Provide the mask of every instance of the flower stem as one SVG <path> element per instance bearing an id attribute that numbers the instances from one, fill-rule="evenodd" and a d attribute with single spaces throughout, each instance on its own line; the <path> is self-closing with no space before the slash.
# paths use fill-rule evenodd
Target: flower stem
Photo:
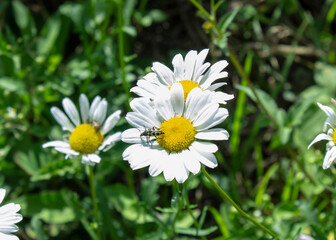
<path id="1" fill-rule="evenodd" d="M 95 179 L 94 175 L 93 166 L 88 166 L 89 170 L 89 180 L 91 192 L 91 195 L 94 209 L 94 213 L 95 221 L 97 224 L 96 228 L 95 226 L 96 233 L 98 237 L 98 239 L 101 239 L 100 227 L 100 223 L 99 216 L 97 199 L 96 192 L 95 183 Z"/>
<path id="2" fill-rule="evenodd" d="M 184 192 L 183 196 L 184 195 L 186 207 L 189 214 L 192 218 L 194 223 L 194 226 L 198 229 L 196 230 L 201 230 L 201 227 L 197 220 L 193 214 L 192 210 L 191 210 L 188 194 L 188 189 L 187 184 L 184 184 Z M 206 240 L 208 239 L 204 236 L 201 236 L 201 238 L 202 240 Z"/>
<path id="3" fill-rule="evenodd" d="M 208 173 L 202 165 L 202 171 L 203 173 L 210 182 L 215 188 L 218 192 L 222 198 L 226 200 L 233 205 L 240 215 L 242 216 L 251 222 L 256 226 L 269 234 L 274 238 L 279 240 L 279 237 L 273 232 L 263 225 L 259 223 L 245 212 L 229 197 L 226 193 L 213 179 Z"/>
<path id="4" fill-rule="evenodd" d="M 121 72 L 122 83 L 123 85 L 124 91 L 127 97 L 127 99 L 130 99 L 130 94 L 129 90 L 130 88 L 128 83 L 126 79 L 125 60 L 125 48 L 124 44 L 125 38 L 124 40 L 123 23 L 123 0 L 119 0 L 117 4 L 118 11 L 117 12 L 118 32 L 118 40 L 119 48 L 118 46 L 119 54 L 119 61 Z M 127 101 L 126 106 L 129 111 L 130 110 L 129 106 Z"/>

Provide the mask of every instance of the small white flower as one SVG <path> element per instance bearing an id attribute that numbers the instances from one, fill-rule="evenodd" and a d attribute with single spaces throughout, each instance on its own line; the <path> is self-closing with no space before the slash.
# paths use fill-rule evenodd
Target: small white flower
<path id="1" fill-rule="evenodd" d="M 49 147 L 53 147 L 58 151 L 66 154 L 66 158 L 82 155 L 82 163 L 92 165 L 99 163 L 101 159 L 98 155 L 100 151 L 107 151 L 113 146 L 115 142 L 120 140 L 122 134 L 119 132 L 113 134 L 107 135 L 116 124 L 120 118 L 120 110 L 116 111 L 106 118 L 107 108 L 108 105 L 106 100 L 98 96 L 95 97 L 90 107 L 90 105 L 86 95 L 81 94 L 79 100 L 80 114 L 73 102 L 68 98 L 64 98 L 62 102 L 63 107 L 67 116 L 58 107 L 52 107 L 51 112 L 57 122 L 61 125 L 63 130 L 70 133 L 64 135 L 65 141 L 53 141 L 43 144 L 43 148 Z"/>
<path id="2" fill-rule="evenodd" d="M 14 225 L 22 220 L 22 215 L 17 213 L 20 209 L 21 208 L 19 204 L 9 203 L 5 205 L 0 207 L 0 239 L 3 240 L 18 240 L 20 239 L 16 236 L 11 234 L 18 231 L 18 226 Z M 1 188 L 0 191 L 0 202 L 1 204 L 6 194 L 6 190 Z"/>
<path id="3" fill-rule="evenodd" d="M 219 148 L 214 144 L 203 140 L 228 140 L 229 134 L 224 128 L 212 128 L 225 120 L 228 115 L 227 109 L 219 107 L 219 104 L 213 101 L 213 95 L 208 91 L 203 91 L 198 88 L 191 90 L 185 102 L 183 88 L 180 83 L 174 83 L 170 90 L 166 90 L 160 98 L 155 99 L 153 103 L 148 98 L 136 98 L 130 104 L 133 111 L 126 114 L 126 119 L 134 128 L 128 129 L 122 133 L 122 141 L 133 144 L 126 149 L 123 153 L 123 159 L 128 161 L 133 170 L 143 168 L 149 166 L 149 175 L 156 176 L 163 172 L 164 177 L 168 181 L 175 179 L 180 183 L 184 182 L 188 178 L 189 172 L 196 174 L 200 171 L 201 163 L 208 167 L 213 168 L 217 166 L 217 161 L 214 154 Z"/>
<path id="4" fill-rule="evenodd" d="M 322 140 L 328 140 L 327 147 L 326 145 L 327 152 L 324 159 L 323 164 L 323 169 L 326 169 L 330 167 L 332 163 L 336 158 L 336 145 L 335 147 L 336 141 L 336 130 L 335 132 L 336 124 L 336 115 L 335 111 L 331 108 L 327 106 L 325 106 L 319 103 L 317 103 L 320 108 L 326 113 L 327 117 L 326 121 L 325 121 L 323 129 L 326 131 L 328 126 L 330 127 L 327 133 L 321 133 L 318 135 L 316 137 L 310 144 L 308 147 L 308 149 L 315 143 Z"/>
<path id="5" fill-rule="evenodd" d="M 196 87 L 205 90 L 211 91 L 214 95 L 214 101 L 222 104 L 226 104 L 226 101 L 233 99 L 233 95 L 227 94 L 220 91 L 214 91 L 227 83 L 224 82 L 214 83 L 218 79 L 227 77 L 228 73 L 222 70 L 229 64 L 226 60 L 219 61 L 211 66 L 208 62 L 204 63 L 206 57 L 208 53 L 208 49 L 204 49 L 198 55 L 196 51 L 192 50 L 187 53 L 184 60 L 181 54 L 174 55 L 172 62 L 175 71 L 172 71 L 166 66 L 158 62 L 154 62 L 152 68 L 153 72 L 147 74 L 141 79 L 137 81 L 137 86 L 132 88 L 131 91 L 142 97 L 153 99 L 160 95 L 162 88 L 170 88 L 174 83 L 178 82 L 182 84 L 184 90 L 185 100 L 191 90 Z"/>

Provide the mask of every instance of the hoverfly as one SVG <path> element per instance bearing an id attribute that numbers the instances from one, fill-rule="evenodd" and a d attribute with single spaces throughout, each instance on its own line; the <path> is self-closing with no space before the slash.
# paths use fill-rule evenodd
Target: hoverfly
<path id="1" fill-rule="evenodd" d="M 145 136 L 148 144 L 151 142 L 150 139 L 150 137 L 155 137 L 156 139 L 158 135 L 159 136 L 165 133 L 160 129 L 156 127 L 152 127 L 151 129 L 146 129 L 140 134 L 140 138 L 143 138 L 141 137 Z"/>

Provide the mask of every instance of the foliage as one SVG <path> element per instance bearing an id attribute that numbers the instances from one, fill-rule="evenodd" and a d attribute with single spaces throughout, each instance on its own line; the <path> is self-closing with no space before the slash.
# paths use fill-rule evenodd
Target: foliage
<path id="1" fill-rule="evenodd" d="M 78 159 L 65 160 L 62 154 L 41 148 L 42 144 L 52 139 L 61 139 L 61 130 L 50 114 L 50 106 L 60 106 L 61 99 L 67 96 L 76 102 L 80 93 L 86 93 L 91 100 L 96 94 L 105 97 L 109 103 L 110 113 L 121 108 L 124 116 L 129 109 L 128 103 L 134 96 L 128 91 L 137 79 L 148 72 L 153 61 L 169 62 L 173 54 L 194 49 L 210 48 L 209 62 L 227 58 L 230 63 L 228 85 L 222 90 L 234 94 L 236 99 L 226 104 L 231 116 L 224 126 L 231 133 L 230 142 L 218 143 L 219 149 L 217 156 L 220 165 L 210 173 L 217 183 L 254 219 L 270 228 L 282 239 L 296 239 L 302 232 L 318 239 L 334 239 L 336 215 L 335 167 L 323 171 L 324 144 L 317 145 L 317 149 L 307 150 L 307 146 L 322 129 L 326 116 L 317 106 L 316 101 L 329 106 L 331 98 L 336 96 L 336 38 L 336 1 L 300 1 L 296 0 L 276 1 L 208 1 L 194 0 L 154 1 L 140 0 L 36 1 L 2 0 L 0 4 L 0 156 L 1 186 L 9 191 L 6 201 L 20 204 L 23 217 L 18 235 L 22 239 L 98 239 L 95 231 L 100 228 L 102 239 L 231 239 L 271 239 L 268 235 L 240 216 L 236 210 L 224 201 L 202 174 L 189 177 L 188 181 L 180 186 L 165 182 L 162 176 L 150 178 L 147 170 L 132 171 L 121 156 L 126 144 L 120 142 L 102 156 L 102 161 L 96 168 L 96 186 L 101 223 L 96 223 L 86 171 Z M 123 117 L 116 127 L 116 132 L 129 128 Z"/>

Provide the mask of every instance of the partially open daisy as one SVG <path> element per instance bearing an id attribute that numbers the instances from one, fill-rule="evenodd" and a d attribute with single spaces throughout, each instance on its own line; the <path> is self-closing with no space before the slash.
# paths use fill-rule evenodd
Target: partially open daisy
<path id="1" fill-rule="evenodd" d="M 308 147 L 308 149 L 315 143 L 322 140 L 328 140 L 328 142 L 326 146 L 327 152 L 324 159 L 323 164 L 323 168 L 326 169 L 330 167 L 332 163 L 336 158 L 336 115 L 335 111 L 331 108 L 327 106 L 317 103 L 320 108 L 326 113 L 327 117 L 327 118 L 324 124 L 324 128 L 323 130 L 328 132 L 326 133 L 321 133 L 312 141 Z M 330 128 L 327 130 L 328 125 Z"/>
<path id="2" fill-rule="evenodd" d="M 226 119 L 228 115 L 227 109 L 219 107 L 219 104 L 213 101 L 213 95 L 208 91 L 203 91 L 198 88 L 191 90 L 187 97 L 186 101 L 184 101 L 184 93 L 182 84 L 176 83 L 171 86 L 170 91 L 166 90 L 166 94 L 154 100 L 154 108 L 149 99 L 143 98 L 137 98 L 132 101 L 130 105 L 134 112 L 127 113 L 126 119 L 134 128 L 128 129 L 122 133 L 122 141 L 133 144 L 126 149 L 123 154 L 123 159 L 128 161 L 133 170 L 149 166 L 149 175 L 156 176 L 163 172 L 164 177 L 168 181 L 175 179 L 180 183 L 184 182 L 188 178 L 189 172 L 196 174 L 200 171 L 201 163 L 208 167 L 213 168 L 217 166 L 217 161 L 214 154 L 218 149 L 215 144 L 200 140 L 227 140 L 229 136 L 228 132 L 222 128 L 212 128 Z"/>
<path id="3" fill-rule="evenodd" d="M 18 226 L 14 225 L 22 220 L 22 215 L 17 213 L 20 209 L 21 208 L 19 204 L 9 203 L 5 205 L 0 207 L 0 239 L 3 240 L 18 240 L 20 239 L 16 236 L 11 234 L 18 231 Z M 0 191 L 0 202 L 1 204 L 6 194 L 6 190 L 1 188 Z"/>
<path id="4" fill-rule="evenodd" d="M 214 91 L 227 83 L 224 82 L 214 83 L 218 79 L 227 77 L 228 73 L 222 70 L 229 64 L 226 60 L 219 61 L 211 66 L 208 62 L 204 63 L 206 57 L 208 53 L 208 49 L 204 49 L 199 54 L 193 50 L 188 52 L 184 60 L 181 54 L 174 55 L 172 62 L 175 71 L 172 71 L 166 66 L 158 62 L 154 62 L 152 68 L 153 72 L 147 74 L 141 79 L 137 81 L 137 86 L 133 87 L 131 91 L 142 97 L 146 97 L 153 100 L 160 92 L 160 88 L 171 88 L 172 85 L 177 82 L 181 83 L 183 87 L 185 99 L 191 90 L 195 88 L 199 88 L 203 90 L 208 90 L 214 93 L 214 101 L 219 103 L 226 104 L 226 101 L 233 99 L 233 95 L 227 94 L 220 91 Z"/>
<path id="5" fill-rule="evenodd" d="M 49 147 L 53 147 L 58 151 L 66 154 L 66 158 L 82 155 L 82 163 L 92 165 L 99 163 L 101 159 L 98 155 L 100 151 L 107 151 L 113 146 L 115 142 L 120 140 L 121 136 L 120 132 L 112 134 L 108 134 L 110 131 L 116 124 L 120 118 L 120 110 L 116 111 L 106 118 L 107 108 L 108 105 L 106 100 L 98 96 L 95 97 L 90 107 L 90 105 L 86 95 L 81 94 L 79 100 L 80 114 L 72 101 L 68 98 L 64 98 L 62 102 L 63 107 L 68 117 L 57 107 L 52 107 L 51 112 L 57 122 L 62 126 L 63 130 L 69 132 L 64 135 L 64 141 L 53 141 L 43 144 L 43 148 Z"/>

